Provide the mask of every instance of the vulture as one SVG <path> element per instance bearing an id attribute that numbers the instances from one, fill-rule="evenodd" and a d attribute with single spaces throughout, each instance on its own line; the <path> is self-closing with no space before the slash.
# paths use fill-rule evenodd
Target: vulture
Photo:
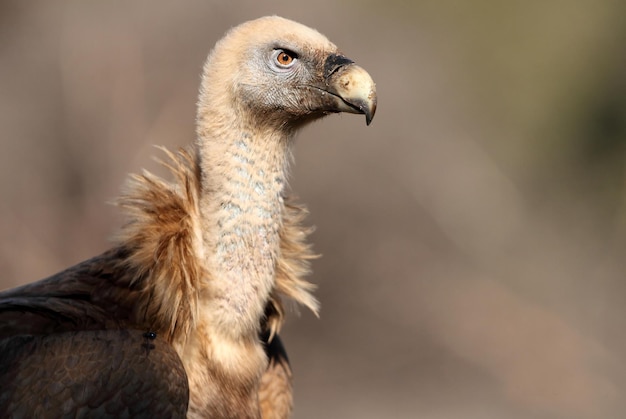
<path id="1" fill-rule="evenodd" d="M 368 73 L 340 52 L 337 47 L 317 31 L 275 15 L 250 21 L 230 29 L 211 51 L 203 68 L 197 111 L 196 139 L 192 144 L 173 153 L 164 149 L 163 163 L 172 174 L 168 181 L 147 172 L 130 177 L 118 201 L 127 218 L 108 251 L 42 280 L 0 293 L 0 417 L 122 417 L 289 418 L 292 408 L 291 372 L 286 353 L 278 335 L 284 318 L 284 298 L 290 299 L 316 312 L 319 305 L 311 293 L 313 286 L 305 279 L 313 253 L 306 241 L 309 229 L 302 224 L 307 211 L 287 196 L 287 177 L 295 135 L 303 126 L 328 114 L 343 112 L 365 115 L 368 126 L 375 113 L 377 101 L 375 85 Z"/>

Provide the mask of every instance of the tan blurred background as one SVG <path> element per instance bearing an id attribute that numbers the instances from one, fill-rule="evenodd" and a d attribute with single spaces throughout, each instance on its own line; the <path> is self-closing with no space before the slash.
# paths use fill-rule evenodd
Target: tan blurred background
<path id="1" fill-rule="evenodd" d="M 319 29 L 370 72 L 379 87 L 379 109 L 373 124 L 366 128 L 363 117 L 335 115 L 306 129 L 299 138 L 292 187 L 311 211 L 310 223 L 318 227 L 312 241 L 323 258 L 313 263 L 323 309 L 319 320 L 307 312 L 291 316 L 284 335 L 295 372 L 297 418 L 626 418 L 626 319 L 626 4 L 623 0 L 567 1 L 328 1 L 16 1 L 0 1 L 0 287 L 9 287 L 35 280 L 103 251 L 122 218 L 111 204 L 128 172 L 156 168 L 153 143 L 175 148 L 193 141 L 195 105 L 200 69 L 210 48 L 230 26 L 261 15 L 280 14 Z"/>

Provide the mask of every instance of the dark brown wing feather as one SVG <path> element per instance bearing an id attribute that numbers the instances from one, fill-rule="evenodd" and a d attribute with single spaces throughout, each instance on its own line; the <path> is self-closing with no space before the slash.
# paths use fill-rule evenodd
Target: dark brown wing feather
<path id="1" fill-rule="evenodd" d="M 0 417 L 84 417 L 115 418 L 124 417 L 169 418 L 186 416 L 188 399 L 187 377 L 181 362 L 171 345 L 158 337 L 154 338 L 144 336 L 145 332 L 134 330 L 94 330 L 59 333 L 44 336 L 18 335 L 0 341 Z"/>
<path id="2" fill-rule="evenodd" d="M 188 382 L 182 362 L 170 343 L 157 333 L 144 336 L 150 327 L 132 321 L 135 291 L 127 285 L 122 293 L 118 287 L 118 280 L 125 274 L 114 269 L 121 250 L 115 250 L 77 265 L 47 279 L 0 293 L 0 417 L 185 417 L 188 405 Z"/>

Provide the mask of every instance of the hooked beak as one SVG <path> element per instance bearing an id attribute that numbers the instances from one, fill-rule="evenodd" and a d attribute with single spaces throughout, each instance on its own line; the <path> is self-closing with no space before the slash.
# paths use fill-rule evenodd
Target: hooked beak
<path id="1" fill-rule="evenodd" d="M 369 74 L 362 68 L 349 59 L 340 55 L 331 54 L 327 59 L 324 68 L 325 90 L 335 97 L 335 109 L 332 111 L 360 114 L 364 114 L 366 118 L 366 125 L 370 124 L 375 114 L 377 103 L 377 98 L 375 84 Z"/>

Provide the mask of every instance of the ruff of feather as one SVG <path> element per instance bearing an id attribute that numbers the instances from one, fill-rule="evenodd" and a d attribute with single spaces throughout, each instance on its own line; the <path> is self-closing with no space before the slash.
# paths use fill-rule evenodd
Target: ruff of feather
<path id="1" fill-rule="evenodd" d="M 165 333 L 169 340 L 186 337 L 196 323 L 199 294 L 211 279 L 211 272 L 205 271 L 196 236 L 200 223 L 199 199 L 200 189 L 200 175 L 194 150 L 181 149 L 175 154 L 161 147 L 169 161 L 161 162 L 174 176 L 174 182 L 168 182 L 146 171 L 142 175 L 132 175 L 117 204 L 126 210 L 129 219 L 116 237 L 119 245 L 127 250 L 127 256 L 119 262 L 121 267 L 131 273 L 128 285 L 142 291 L 134 314 L 137 321 Z M 311 293 L 315 286 L 303 278 L 310 273 L 310 260 L 315 257 L 306 239 L 311 230 L 300 225 L 308 212 L 285 198 L 282 229 L 280 233 L 280 255 L 276 263 L 276 283 L 267 305 L 263 329 L 270 331 L 270 337 L 278 332 L 283 323 L 284 313 L 282 297 L 287 297 L 307 307 L 317 314 L 318 303 Z"/>

